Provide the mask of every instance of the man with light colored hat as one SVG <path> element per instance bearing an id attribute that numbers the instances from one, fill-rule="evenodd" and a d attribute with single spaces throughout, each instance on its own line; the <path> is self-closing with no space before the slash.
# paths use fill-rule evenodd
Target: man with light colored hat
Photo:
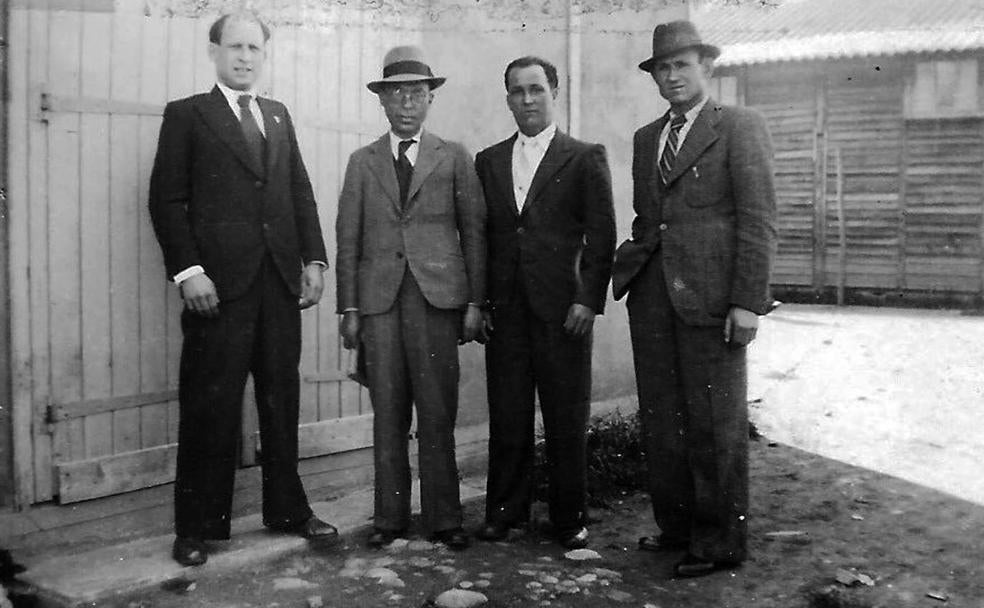
<path id="1" fill-rule="evenodd" d="M 612 288 L 617 300 L 628 292 L 628 309 L 650 490 L 659 536 L 640 538 L 640 548 L 657 551 L 679 551 L 685 555 L 674 567 L 676 576 L 700 576 L 739 565 L 747 556 L 748 476 L 748 435 L 746 346 L 754 339 L 759 317 L 770 309 L 769 280 L 776 244 L 771 141 L 763 117 L 752 109 L 723 106 L 708 97 L 709 80 L 720 49 L 704 43 L 691 22 L 679 21 L 657 25 L 653 35 L 653 54 L 638 67 L 651 75 L 670 107 L 666 114 L 635 132 L 632 173 L 634 182 L 632 238 L 617 249 Z"/>
<path id="2" fill-rule="evenodd" d="M 434 93 L 446 80 L 435 76 L 418 48 L 399 45 L 385 54 L 382 78 L 366 85 L 378 97 L 390 124 L 390 132 L 350 155 L 340 199 L 337 221 L 337 303 L 344 346 L 348 349 L 361 348 L 374 412 L 375 515 L 368 545 L 379 548 L 406 534 L 410 521 L 411 476 L 407 450 L 413 408 L 416 404 L 422 519 L 432 538 L 454 549 L 464 549 L 470 541 L 463 531 L 453 433 L 457 414 L 459 367 L 457 346 L 475 339 L 483 323 L 480 307 L 485 298 L 485 206 L 471 157 L 462 146 L 422 130 Z"/>

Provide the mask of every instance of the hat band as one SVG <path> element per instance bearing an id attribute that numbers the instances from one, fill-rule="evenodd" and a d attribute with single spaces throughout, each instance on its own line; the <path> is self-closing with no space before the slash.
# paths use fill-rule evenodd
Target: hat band
<path id="1" fill-rule="evenodd" d="M 405 60 L 392 63 L 384 67 L 383 72 L 383 77 L 386 78 L 396 75 L 403 74 L 411 74 L 420 75 L 425 78 L 433 78 L 433 74 L 428 65 L 422 62 L 413 60 Z"/>

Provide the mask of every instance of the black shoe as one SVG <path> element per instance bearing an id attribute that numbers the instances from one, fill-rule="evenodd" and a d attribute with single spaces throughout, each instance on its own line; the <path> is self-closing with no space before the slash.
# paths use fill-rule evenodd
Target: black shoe
<path id="1" fill-rule="evenodd" d="M 638 549 L 653 552 L 660 552 L 679 551 L 686 550 L 689 546 L 689 540 L 680 539 L 666 538 L 664 534 L 659 536 L 648 536 L 640 537 L 638 541 Z"/>
<path id="2" fill-rule="evenodd" d="M 557 534 L 557 539 L 560 545 L 567 549 L 580 549 L 588 546 L 589 536 L 588 528 L 582 527 L 564 530 Z"/>
<path id="3" fill-rule="evenodd" d="M 391 530 L 378 528 L 374 528 L 368 537 L 367 544 L 370 548 L 380 549 L 386 546 L 393 542 L 396 538 L 402 538 L 405 534 L 405 530 Z"/>
<path id="4" fill-rule="evenodd" d="M 494 542 L 505 540 L 508 536 L 510 528 L 508 524 L 496 522 L 486 522 L 476 533 L 476 537 L 483 541 Z"/>
<path id="5" fill-rule="evenodd" d="M 172 555 L 173 559 L 183 566 L 198 566 L 207 562 L 207 547 L 202 539 L 190 537 L 185 537 L 177 536 L 173 544 Z"/>
<path id="6" fill-rule="evenodd" d="M 721 570 L 728 570 L 736 568 L 741 564 L 736 562 L 724 561 L 713 561 L 700 558 L 688 553 L 684 558 L 675 565 L 673 571 L 676 576 L 691 578 L 705 576 Z"/>
<path id="7" fill-rule="evenodd" d="M 461 527 L 452 529 L 435 532 L 431 537 L 431 541 L 442 543 L 452 550 L 462 550 L 468 548 L 470 543 L 468 536 Z"/>
<path id="8" fill-rule="evenodd" d="M 277 529 L 290 534 L 295 534 L 310 541 L 322 544 L 333 544 L 339 540 L 339 535 L 336 527 L 318 518 L 317 516 L 311 515 L 308 519 L 298 524 Z"/>

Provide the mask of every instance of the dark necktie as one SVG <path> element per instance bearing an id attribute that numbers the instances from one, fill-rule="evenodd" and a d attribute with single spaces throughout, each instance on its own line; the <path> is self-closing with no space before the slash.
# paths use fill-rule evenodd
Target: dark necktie
<path id="1" fill-rule="evenodd" d="M 263 167 L 264 152 L 265 140 L 261 132 L 253 114 L 250 109 L 250 102 L 253 96 L 244 94 L 239 96 L 237 101 L 240 108 L 240 121 L 242 130 L 250 152 L 256 162 L 258 167 Z"/>
<path id="2" fill-rule="evenodd" d="M 396 169 L 399 186 L 401 208 L 406 206 L 409 189 L 413 173 L 413 167 L 406 155 L 406 151 L 417 141 L 413 139 L 398 141 L 398 156 L 395 162 Z"/>
<path id="3" fill-rule="evenodd" d="M 680 130 L 686 121 L 686 115 L 680 114 L 671 120 L 669 134 L 662 153 L 659 160 L 659 171 L 662 182 L 665 185 L 671 172 L 676 157 Z"/>

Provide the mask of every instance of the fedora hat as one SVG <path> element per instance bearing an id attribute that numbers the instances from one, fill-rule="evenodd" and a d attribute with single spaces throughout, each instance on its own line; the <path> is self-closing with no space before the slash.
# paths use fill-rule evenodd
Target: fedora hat
<path id="1" fill-rule="evenodd" d="M 660 59 L 667 56 L 689 48 L 697 48 L 705 55 L 713 59 L 720 55 L 720 49 L 716 46 L 703 43 L 693 23 L 685 20 L 680 20 L 657 25 L 654 30 L 652 45 L 653 49 L 652 56 L 639 64 L 640 69 L 647 72 L 651 72 L 652 65 Z"/>
<path id="2" fill-rule="evenodd" d="M 390 83 L 427 82 L 431 89 L 436 89 L 447 80 L 443 77 L 435 77 L 430 67 L 423 59 L 423 54 L 420 48 L 415 46 L 398 46 L 389 50 L 386 54 L 383 61 L 383 78 L 368 83 L 366 88 L 375 93 L 379 93 L 382 87 Z"/>

